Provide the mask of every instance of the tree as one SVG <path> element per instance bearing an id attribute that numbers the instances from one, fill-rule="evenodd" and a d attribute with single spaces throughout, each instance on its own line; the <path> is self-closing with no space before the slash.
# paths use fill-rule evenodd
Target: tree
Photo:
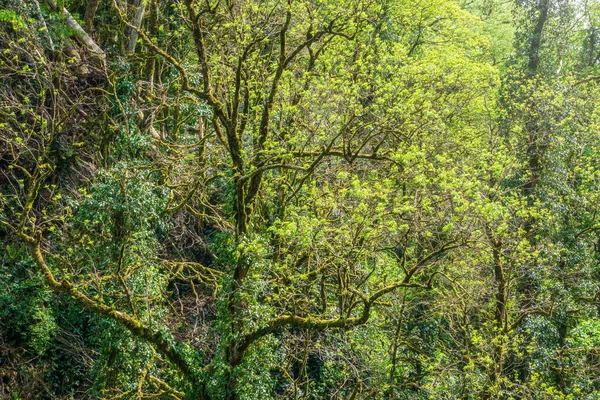
<path id="1" fill-rule="evenodd" d="M 457 169 L 455 152 L 472 154 L 470 124 L 479 111 L 465 112 L 467 103 L 478 106 L 493 84 L 493 70 L 469 55 L 461 40 L 471 34 L 465 23 L 468 18 L 452 2 L 431 6 L 356 1 L 332 4 L 307 2 L 235 3 L 212 5 L 190 1 L 172 9 L 170 33 L 148 32 L 119 7 L 115 11 L 140 38 L 143 57 L 170 66 L 173 70 L 150 68 L 137 83 L 129 78 L 110 78 L 95 98 L 113 105 L 93 109 L 103 117 L 84 118 L 104 130 L 102 138 L 85 138 L 84 148 L 105 158 L 103 168 L 90 164 L 83 180 L 61 185 L 60 155 L 53 151 L 61 136 L 40 134 L 26 123 L 29 139 L 4 135 L 13 148 L 23 142 L 21 157 L 11 158 L 3 224 L 11 236 L 24 242 L 48 285 L 89 310 L 115 322 L 179 370 L 183 381 L 169 385 L 164 378 L 167 370 L 149 364 L 136 390 L 146 387 L 179 396 L 184 392 L 202 398 L 239 398 L 255 388 L 250 382 L 270 374 L 260 355 L 278 348 L 277 332 L 314 332 L 361 329 L 378 309 L 384 296 L 404 288 L 431 288 L 441 260 L 469 241 L 470 218 L 461 209 L 471 167 L 462 161 Z M 191 319 L 187 311 L 169 312 L 169 306 L 191 302 L 206 298 L 216 309 L 215 322 L 199 321 L 211 332 L 208 341 L 196 344 L 179 341 L 173 324 L 160 322 L 168 315 Z M 427 41 L 443 37 L 458 53 L 450 60 L 440 60 L 441 50 Z M 43 124 L 58 124 L 57 132 L 66 136 L 62 119 L 41 112 Z M 177 47 L 178 38 L 193 40 L 195 55 Z M 364 383 L 339 389 L 355 396 Z M 49 64 L 41 54 L 33 65 Z M 77 163 L 64 167 L 77 171 Z"/>
<path id="2" fill-rule="evenodd" d="M 244 399 L 379 398 L 576 398 L 596 395 L 597 233 L 597 78 L 595 74 L 595 5 L 568 1 L 433 0 L 263 1 L 79 1 L 10 2 L 0 12 L 0 232 L 3 257 L 0 266 L 0 353 L 0 387 L 67 397 Z"/>

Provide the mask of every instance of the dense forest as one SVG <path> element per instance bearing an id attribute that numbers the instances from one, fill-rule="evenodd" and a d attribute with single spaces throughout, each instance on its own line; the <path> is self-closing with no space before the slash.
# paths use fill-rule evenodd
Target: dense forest
<path id="1" fill-rule="evenodd" d="M 0 0 L 0 399 L 174 399 L 231 400 L 306 399 L 600 399 L 600 115 L 600 7 L 599 0 Z"/>

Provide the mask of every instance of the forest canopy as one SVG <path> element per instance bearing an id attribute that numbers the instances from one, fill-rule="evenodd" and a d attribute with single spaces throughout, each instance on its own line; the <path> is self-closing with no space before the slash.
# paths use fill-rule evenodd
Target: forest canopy
<path id="1" fill-rule="evenodd" d="M 192 399 L 215 400 L 323 399 L 597 399 L 600 395 L 600 109 L 600 0 L 0 0 L 0 399 Z"/>

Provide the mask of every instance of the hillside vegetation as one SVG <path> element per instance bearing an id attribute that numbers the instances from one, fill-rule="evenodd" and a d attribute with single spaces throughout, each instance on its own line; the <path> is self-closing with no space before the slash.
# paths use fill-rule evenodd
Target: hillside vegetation
<path id="1" fill-rule="evenodd" d="M 600 0 L 0 0 L 0 399 L 154 399 L 251 400 L 284 399 L 600 399 L 600 60 Z"/>

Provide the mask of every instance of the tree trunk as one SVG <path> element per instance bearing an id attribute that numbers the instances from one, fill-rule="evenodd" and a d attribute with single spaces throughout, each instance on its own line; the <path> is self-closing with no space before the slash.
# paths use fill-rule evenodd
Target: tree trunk
<path id="1" fill-rule="evenodd" d="M 86 9 L 84 16 L 84 27 L 88 32 L 92 32 L 94 23 L 94 20 L 99 3 L 99 0 L 89 0 Z"/>
<path id="2" fill-rule="evenodd" d="M 104 60 L 105 54 L 103 50 L 95 42 L 64 7 L 60 10 L 57 4 L 51 0 L 47 0 L 48 4 L 56 11 L 61 11 L 65 18 L 67 25 L 74 30 L 74 36 L 76 40 L 90 51 Z"/>
<path id="3" fill-rule="evenodd" d="M 129 34 L 128 40 L 126 48 L 127 53 L 135 53 L 136 43 L 137 43 L 138 35 L 137 29 L 140 29 L 145 11 L 146 5 L 145 0 L 138 0 L 136 3 L 136 8 L 135 12 L 134 17 L 131 23 L 135 28 L 131 28 Z"/>
<path id="4" fill-rule="evenodd" d="M 539 67 L 539 50 L 544 26 L 547 20 L 549 7 L 549 0 L 540 0 L 538 7 L 539 14 L 537 22 L 531 37 L 531 40 L 528 57 L 529 57 L 528 66 L 528 73 L 532 75 L 536 74 Z"/>

